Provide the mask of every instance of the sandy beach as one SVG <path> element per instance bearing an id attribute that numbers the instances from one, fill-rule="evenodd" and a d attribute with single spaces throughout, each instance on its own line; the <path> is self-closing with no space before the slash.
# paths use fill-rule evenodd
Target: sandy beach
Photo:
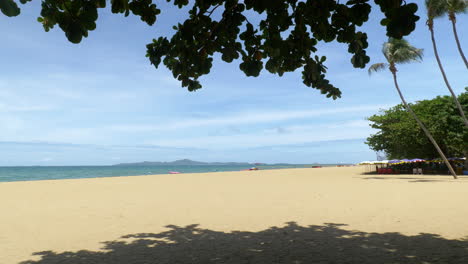
<path id="1" fill-rule="evenodd" d="M 455 181 L 449 176 L 401 175 L 362 175 L 363 169 L 359 167 L 332 167 L 295 169 L 122 177 L 69 180 L 17 182 L 0 183 L 0 264 L 29 263 L 45 264 L 60 263 L 65 264 L 200 263 L 468 263 L 468 177 L 464 176 Z"/>

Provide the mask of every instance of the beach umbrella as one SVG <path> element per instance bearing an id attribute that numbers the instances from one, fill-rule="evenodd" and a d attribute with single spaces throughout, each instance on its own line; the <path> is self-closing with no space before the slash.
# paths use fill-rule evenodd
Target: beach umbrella
<path id="1" fill-rule="evenodd" d="M 384 160 L 380 161 L 373 161 L 372 164 L 387 164 L 388 162 L 388 160 Z"/>

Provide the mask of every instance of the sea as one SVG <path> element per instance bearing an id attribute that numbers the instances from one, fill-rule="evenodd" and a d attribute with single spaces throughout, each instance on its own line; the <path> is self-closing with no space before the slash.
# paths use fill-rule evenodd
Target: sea
<path id="1" fill-rule="evenodd" d="M 0 182 L 28 181 L 47 180 L 69 179 L 92 178 L 130 176 L 163 174 L 167 174 L 172 171 L 183 173 L 199 173 L 214 172 L 239 171 L 251 168 L 252 165 L 181 165 L 174 166 L 159 165 L 155 166 L 34 166 L 0 167 Z M 313 166 L 309 164 L 307 165 L 273 165 L 255 166 L 261 170 L 271 169 L 302 168 Z M 321 165 L 324 166 L 332 166 L 330 165 Z M 312 164 L 316 166 L 320 164 Z"/>

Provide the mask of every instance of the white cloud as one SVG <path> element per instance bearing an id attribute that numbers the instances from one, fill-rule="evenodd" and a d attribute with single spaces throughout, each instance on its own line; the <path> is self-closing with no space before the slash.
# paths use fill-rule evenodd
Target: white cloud
<path id="1" fill-rule="evenodd" d="M 370 122 L 366 120 L 358 119 L 360 120 L 353 120 L 347 121 L 340 123 L 330 124 L 329 127 L 332 128 L 346 128 L 365 127 L 369 127 Z"/>
<path id="2" fill-rule="evenodd" d="M 109 141 L 110 137 L 103 131 L 96 128 L 67 128 L 53 129 L 54 128 L 37 133 L 35 140 L 38 140 L 48 142 L 71 142 L 80 144 L 95 143 L 101 142 L 104 143 L 110 143 Z"/>
<path id="3" fill-rule="evenodd" d="M 159 139 L 147 143 L 170 147 L 196 147 L 213 149 L 232 148 L 240 148 L 297 144 L 302 144 L 323 141 L 361 139 L 367 137 L 373 131 L 368 125 L 367 121 L 353 120 L 353 121 L 338 123 L 327 123 L 319 125 L 303 125 L 287 126 L 281 127 L 289 133 L 278 133 L 278 129 L 266 129 L 262 131 L 258 131 L 247 133 L 231 135 L 211 136 L 207 136 L 177 139 Z"/>
<path id="4" fill-rule="evenodd" d="M 19 138 L 20 136 L 20 132 L 24 130 L 26 126 L 26 122 L 23 119 L 11 114 L 7 114 L 3 113 L 0 110 L 0 140 L 15 140 Z"/>
<path id="5" fill-rule="evenodd" d="M 57 109 L 57 108 L 51 105 L 39 104 L 23 104 L 25 103 L 12 104 L 0 103 L 0 112 L 29 112 L 44 111 L 48 111 Z"/>
<path id="6" fill-rule="evenodd" d="M 124 132 L 138 132 L 161 131 L 166 131 L 190 128 L 197 128 L 213 126 L 239 125 L 246 124 L 253 124 L 279 122 L 298 119 L 303 119 L 317 117 L 324 115 L 334 115 L 354 113 L 376 111 L 383 108 L 390 107 L 387 105 L 365 105 L 367 106 L 362 106 L 335 108 L 297 111 L 286 110 L 282 111 L 265 111 L 257 110 L 249 112 L 242 112 L 234 115 L 211 117 L 213 118 L 193 119 L 189 119 L 173 122 L 168 122 L 162 125 L 115 125 L 108 128 L 112 130 Z"/>

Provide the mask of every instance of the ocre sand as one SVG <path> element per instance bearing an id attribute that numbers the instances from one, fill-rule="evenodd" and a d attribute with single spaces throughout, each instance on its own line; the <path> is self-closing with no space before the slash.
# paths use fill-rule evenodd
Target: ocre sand
<path id="1" fill-rule="evenodd" d="M 183 258 L 173 254 L 192 252 L 179 261 L 184 262 L 191 257 L 193 263 L 225 263 L 235 255 L 242 255 L 246 263 L 268 262 L 265 258 L 268 243 L 290 243 L 295 239 L 284 240 L 273 236 L 280 230 L 309 233 L 302 238 L 294 238 L 302 243 L 290 248 L 285 244 L 278 249 L 296 250 L 299 246 L 311 245 L 310 250 L 319 248 L 324 257 L 323 264 L 344 250 L 342 261 L 335 259 L 333 263 L 354 263 L 347 258 L 362 247 L 348 252 L 347 248 L 356 246 L 342 242 L 347 236 L 374 237 L 390 232 L 411 242 L 411 237 L 426 233 L 434 234 L 431 239 L 449 241 L 464 241 L 468 236 L 468 178 L 464 176 L 457 180 L 452 180 L 449 176 L 377 175 L 361 175 L 363 169 L 359 167 L 332 168 L 309 168 L 276 170 L 123 177 L 0 183 L 0 264 L 11 264 L 29 260 L 34 263 L 42 258 L 32 253 L 46 251 L 43 256 L 58 254 L 68 251 L 73 253 L 36 263 L 171 263 L 170 258 Z M 149 261 L 163 254 L 158 244 L 130 244 L 136 240 L 149 241 L 158 239 L 156 234 L 178 228 L 189 233 L 179 235 L 187 240 L 178 253 L 173 246 L 181 241 L 164 242 L 164 248 L 175 252 L 158 261 Z M 271 259 L 271 263 L 302 263 L 300 253 L 280 253 L 271 251 L 270 255 L 279 258 L 286 254 L 286 259 Z M 121 252 L 111 256 L 101 253 L 105 241 L 122 241 L 126 243 L 108 244 L 107 250 L 118 251 L 128 245 L 133 245 L 130 251 L 135 260 L 130 259 Z M 251 237 L 261 240 L 271 234 L 271 242 L 260 242 L 257 249 L 248 243 Z M 212 237 L 206 253 L 200 253 L 205 249 L 193 241 L 202 241 L 206 237 Z M 467 249 L 464 243 L 454 257 L 459 262 Z M 328 230 L 327 237 L 322 238 L 326 244 L 322 245 L 316 234 L 323 234 L 323 230 Z M 365 239 L 360 238 L 352 243 L 364 243 Z M 425 258 L 417 255 L 401 257 L 414 258 Z M 221 244 L 236 248 L 218 248 Z M 138 245 L 146 247 L 139 253 Z M 382 241 L 382 245 L 396 242 Z M 420 247 L 408 243 L 407 247 Z M 66 261 L 75 254 L 76 259 Z M 216 237 L 226 240 L 217 242 Z M 79 253 L 86 249 L 90 253 Z M 201 236 L 196 236 L 201 232 L 206 232 Z M 121 237 L 133 234 L 137 236 Z M 242 250 L 249 251 L 243 255 Z"/>

